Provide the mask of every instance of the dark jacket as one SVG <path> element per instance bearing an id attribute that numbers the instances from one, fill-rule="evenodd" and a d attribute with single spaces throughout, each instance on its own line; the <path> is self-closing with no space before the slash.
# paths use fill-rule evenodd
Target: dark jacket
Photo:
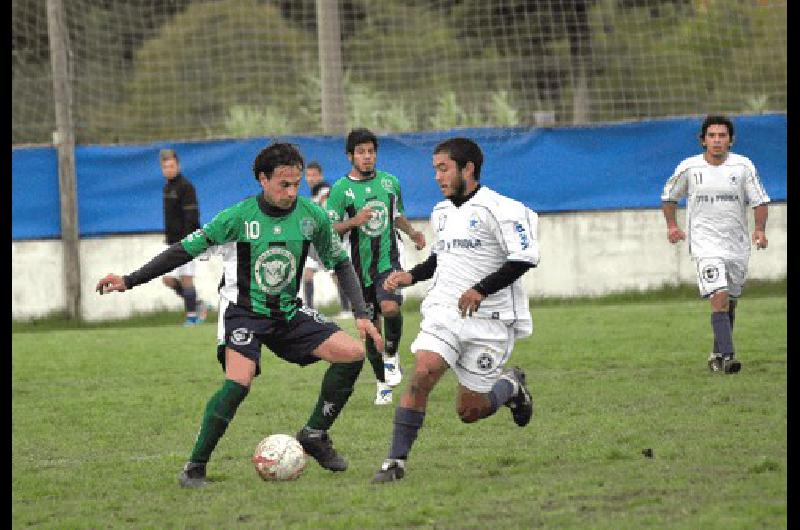
<path id="1" fill-rule="evenodd" d="M 200 227 L 199 218 L 199 209 L 195 189 L 189 180 L 179 173 L 174 179 L 166 181 L 163 191 L 163 201 L 166 244 L 176 243 Z"/>

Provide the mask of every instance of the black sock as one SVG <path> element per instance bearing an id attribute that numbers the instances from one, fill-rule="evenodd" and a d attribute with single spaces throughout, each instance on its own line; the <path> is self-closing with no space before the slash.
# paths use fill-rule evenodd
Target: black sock
<path id="1" fill-rule="evenodd" d="M 425 413 L 408 408 L 398 406 L 396 410 L 394 421 L 394 426 L 391 447 L 389 453 L 388 458 L 393 459 L 407 459 L 412 446 L 424 421 Z"/>
<path id="2" fill-rule="evenodd" d="M 192 313 L 196 312 L 197 302 L 197 295 L 196 290 L 194 286 L 186 288 L 183 289 L 183 294 L 185 309 L 186 313 Z"/>
<path id="3" fill-rule="evenodd" d="M 402 313 L 398 312 L 395 316 L 384 316 L 384 331 L 385 353 L 388 355 L 393 356 L 397 353 L 402 333 L 403 321 Z"/>
<path id="4" fill-rule="evenodd" d="M 366 349 L 366 355 L 373 369 L 376 379 L 381 382 L 385 382 L 384 363 L 382 354 L 378 350 L 372 338 L 368 336 L 365 341 Z"/>
<path id="5" fill-rule="evenodd" d="M 313 280 L 309 281 L 304 281 L 303 283 L 304 291 L 305 305 L 311 308 L 315 307 L 314 306 L 314 284 Z"/>

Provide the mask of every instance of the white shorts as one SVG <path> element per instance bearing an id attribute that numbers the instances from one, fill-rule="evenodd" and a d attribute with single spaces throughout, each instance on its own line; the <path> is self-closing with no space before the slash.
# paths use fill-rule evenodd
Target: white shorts
<path id="1" fill-rule="evenodd" d="M 719 290 L 726 290 L 731 298 L 736 298 L 740 296 L 746 280 L 747 270 L 747 260 L 734 260 L 718 258 L 696 258 L 695 262 L 698 278 L 698 284 L 701 296 L 706 299 Z"/>
<path id="2" fill-rule="evenodd" d="M 435 352 L 443 358 L 454 371 L 460 384 L 475 392 L 488 393 L 502 374 L 514 346 L 515 334 L 512 326 L 500 320 L 469 317 L 462 319 L 458 310 L 437 306 L 435 310 L 424 314 L 419 333 L 409 348 L 413 353 L 422 350 Z"/>
<path id="3" fill-rule="evenodd" d="M 316 272 L 320 270 L 322 267 L 320 263 L 315 259 L 309 256 L 308 256 L 305 263 L 305 269 L 310 269 Z"/>
<path id="4" fill-rule="evenodd" d="M 182 276 L 187 276 L 194 277 L 196 269 L 195 260 L 192 261 L 180 266 L 164 275 L 167 276 L 178 278 L 178 279 Z"/>

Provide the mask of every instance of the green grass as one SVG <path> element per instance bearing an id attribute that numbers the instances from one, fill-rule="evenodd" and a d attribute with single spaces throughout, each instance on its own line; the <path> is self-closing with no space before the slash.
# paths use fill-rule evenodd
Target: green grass
<path id="1" fill-rule="evenodd" d="M 294 433 L 309 416 L 325 366 L 322 362 L 303 369 L 283 362 L 265 351 L 263 370 L 208 465 L 212 486 L 198 491 L 179 489 L 175 479 L 191 448 L 207 398 L 218 388 L 222 375 L 214 356 L 215 325 L 181 329 L 179 315 L 168 325 L 142 317 L 127 323 L 71 326 L 54 322 L 18 325 L 12 336 L 12 526 L 59 528 L 534 528 L 786 528 L 787 509 L 787 299 L 784 291 L 749 289 L 738 306 L 735 339 L 744 370 L 735 376 L 711 375 L 704 364 L 712 342 L 707 303 L 690 296 L 668 298 L 626 295 L 623 300 L 533 301 L 534 335 L 518 343 L 511 362 L 525 367 L 536 404 L 534 420 L 523 430 L 514 425 L 507 410 L 471 426 L 459 422 L 454 405 L 455 378 L 449 373 L 433 393 L 424 426 L 412 452 L 406 479 L 394 485 L 372 486 L 369 480 L 388 451 L 394 408 L 372 406 L 375 388 L 371 371 L 365 367 L 350 403 L 331 431 L 338 449 L 350 460 L 348 472 L 333 475 L 311 462 L 303 476 L 291 483 L 266 483 L 258 479 L 248 459 L 259 440 L 268 433 Z M 406 306 L 402 359 L 407 368 L 412 363 L 408 347 L 420 322 L 413 302 Z"/>

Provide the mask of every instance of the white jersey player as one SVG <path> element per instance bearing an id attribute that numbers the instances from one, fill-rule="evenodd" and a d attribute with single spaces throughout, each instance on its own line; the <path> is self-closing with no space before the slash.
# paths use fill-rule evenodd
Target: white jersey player
<path id="1" fill-rule="evenodd" d="M 429 394 L 447 370 L 452 369 L 458 379 L 457 411 L 463 422 L 471 423 L 494 414 L 503 405 L 510 407 L 515 423 L 521 427 L 529 424 L 533 411 L 533 402 L 526 385 L 525 373 L 519 368 L 506 369 L 516 338 L 531 335 L 532 326 L 527 297 L 521 283 L 521 276 L 540 261 L 537 234 L 537 215 L 525 206 L 480 184 L 480 172 L 483 156 L 477 143 L 465 138 L 452 138 L 441 143 L 434 149 L 433 162 L 436 180 L 446 198 L 432 210 L 431 226 L 436 238 L 429 258 L 409 271 L 393 271 L 384 282 L 384 288 L 389 291 L 433 278 L 421 307 L 423 318 L 419 332 L 410 349 L 415 353 L 415 365 L 411 383 L 406 388 L 395 414 L 393 436 L 389 455 L 373 479 L 376 484 L 403 478 L 408 454 L 423 422 Z"/>
<path id="2" fill-rule="evenodd" d="M 305 175 L 306 181 L 310 188 L 311 194 L 311 199 L 314 203 L 324 207 L 331 188 L 330 184 L 323 179 L 322 169 L 319 163 L 315 161 L 311 161 L 305 168 Z M 314 308 L 314 274 L 322 268 L 319 258 L 315 249 L 311 245 L 306 261 L 303 274 L 303 282 L 302 297 L 305 305 Z"/>
<path id="3" fill-rule="evenodd" d="M 751 242 L 759 249 L 767 247 L 765 229 L 769 198 L 759 179 L 756 168 L 748 158 L 728 151 L 733 142 L 733 123 L 725 116 L 708 116 L 701 127 L 700 140 L 705 152 L 682 161 L 664 187 L 661 197 L 670 242 L 675 243 L 688 237 L 689 251 L 697 270 L 698 283 L 701 295 L 711 301 L 714 348 L 708 359 L 708 366 L 713 372 L 736 373 L 741 369 L 741 362 L 735 358 L 732 336 L 736 302 L 746 281 Z M 676 219 L 677 201 L 686 197 L 686 234 L 678 227 Z M 752 237 L 748 236 L 747 206 L 754 208 L 755 226 Z"/>

